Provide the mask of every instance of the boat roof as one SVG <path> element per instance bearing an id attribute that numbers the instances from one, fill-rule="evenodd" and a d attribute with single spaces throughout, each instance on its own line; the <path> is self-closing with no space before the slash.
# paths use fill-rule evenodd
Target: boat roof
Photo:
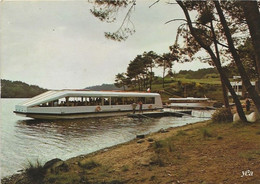
<path id="1" fill-rule="evenodd" d="M 23 106 L 27 106 L 28 107 L 33 106 L 52 101 L 62 98 L 67 97 L 152 97 L 159 96 L 159 94 L 157 93 L 134 92 L 112 91 L 99 91 L 81 90 L 51 90 L 36 96 L 23 102 L 17 105 Z"/>
<path id="2" fill-rule="evenodd" d="M 169 100 L 180 101 L 185 101 L 183 100 L 188 101 L 205 101 L 209 99 L 210 98 L 200 98 L 188 97 L 186 98 L 169 98 Z"/>

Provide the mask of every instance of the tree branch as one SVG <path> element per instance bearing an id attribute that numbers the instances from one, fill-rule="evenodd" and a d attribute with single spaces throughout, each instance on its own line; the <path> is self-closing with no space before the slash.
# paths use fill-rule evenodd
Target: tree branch
<path id="1" fill-rule="evenodd" d="M 159 2 L 161 0 L 158 0 L 156 1 L 152 4 L 148 7 L 150 8 Z"/>
<path id="2" fill-rule="evenodd" d="M 164 23 L 167 24 L 174 21 L 186 21 L 187 23 L 187 20 L 185 19 L 174 19 L 170 20 Z"/>
<path id="3" fill-rule="evenodd" d="M 179 3 L 167 2 L 165 3 L 167 4 L 169 4 L 174 5 Z"/>
<path id="4" fill-rule="evenodd" d="M 128 18 L 131 11 L 136 4 L 135 0 L 132 5 L 129 9 L 121 25 L 118 30 L 120 30 L 124 24 L 127 18 Z"/>

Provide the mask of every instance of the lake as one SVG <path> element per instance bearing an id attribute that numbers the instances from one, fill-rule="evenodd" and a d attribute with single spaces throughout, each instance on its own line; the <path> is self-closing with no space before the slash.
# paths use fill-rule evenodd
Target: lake
<path id="1" fill-rule="evenodd" d="M 42 163 L 54 158 L 59 158 L 63 160 L 80 155 L 90 153 L 106 147 L 129 141 L 135 138 L 137 134 L 146 134 L 151 132 L 155 132 L 162 128 L 176 127 L 184 125 L 188 123 L 193 123 L 204 120 L 209 119 L 212 111 L 192 111 L 193 118 L 189 116 L 180 118 L 174 117 L 167 117 L 151 119 L 134 119 L 122 116 L 110 118 L 76 119 L 78 120 L 59 120 L 51 121 L 35 120 L 18 116 L 16 116 L 13 112 L 15 105 L 25 100 L 26 99 L 1 99 L 1 118 L 0 116 L 1 124 L 1 178 L 14 174 L 23 169 L 28 165 L 28 161 L 34 162 L 38 159 Z"/>

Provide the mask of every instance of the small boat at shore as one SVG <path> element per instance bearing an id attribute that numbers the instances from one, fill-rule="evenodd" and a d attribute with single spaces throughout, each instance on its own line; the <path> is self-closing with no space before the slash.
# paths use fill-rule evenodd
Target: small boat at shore
<path id="1" fill-rule="evenodd" d="M 51 90 L 23 102 L 15 106 L 15 114 L 36 119 L 71 119 L 80 118 L 103 117 L 123 115 L 126 115 L 133 111 L 133 107 L 136 107 L 136 110 L 139 110 L 140 105 L 137 104 L 142 101 L 142 111 L 151 111 L 158 110 L 163 108 L 161 99 L 160 94 L 156 93 L 132 92 L 104 91 L 75 90 Z"/>
<path id="2" fill-rule="evenodd" d="M 170 104 L 169 103 L 168 107 L 173 108 L 179 108 L 196 109 L 213 109 L 213 102 L 211 102 L 210 103 L 209 98 L 200 98 L 189 97 L 185 98 L 169 98 Z"/>

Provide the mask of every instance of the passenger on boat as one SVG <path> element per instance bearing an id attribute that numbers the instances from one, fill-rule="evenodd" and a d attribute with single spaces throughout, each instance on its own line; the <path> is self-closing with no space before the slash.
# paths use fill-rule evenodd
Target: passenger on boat
<path id="1" fill-rule="evenodd" d="M 137 105 L 134 101 L 132 105 L 133 113 L 134 115 L 136 110 Z"/>
<path id="2" fill-rule="evenodd" d="M 142 105 L 143 105 L 142 101 L 139 101 L 139 113 L 143 113 Z"/>

